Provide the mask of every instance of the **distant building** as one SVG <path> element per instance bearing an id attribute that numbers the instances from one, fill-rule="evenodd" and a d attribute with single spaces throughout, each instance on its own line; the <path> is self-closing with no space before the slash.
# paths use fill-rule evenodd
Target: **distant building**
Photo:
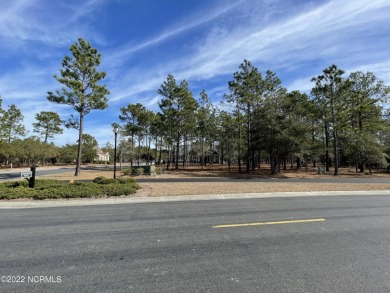
<path id="1" fill-rule="evenodd" d="M 188 162 L 191 163 L 201 163 L 203 158 L 204 163 L 207 164 L 220 164 L 221 162 L 221 157 L 219 153 L 215 150 L 207 150 L 202 159 L 202 156 L 197 154 L 198 155 L 189 154 L 187 158 Z M 182 162 L 184 157 L 185 156 L 181 155 L 179 157 L 179 162 Z"/>
<path id="2" fill-rule="evenodd" d="M 182 144 L 179 149 L 179 154 L 178 159 L 179 163 L 183 162 L 184 158 L 188 163 L 201 163 L 203 159 L 203 164 L 221 164 L 221 157 L 218 151 L 214 149 L 214 145 L 208 144 L 204 145 L 203 149 L 203 157 L 201 150 L 201 144 L 193 142 L 185 147 Z"/>
<path id="3" fill-rule="evenodd" d="M 105 152 L 100 149 L 97 147 L 95 147 L 96 151 L 96 157 L 95 161 L 100 162 L 109 162 L 110 160 L 110 156 L 109 152 Z"/>

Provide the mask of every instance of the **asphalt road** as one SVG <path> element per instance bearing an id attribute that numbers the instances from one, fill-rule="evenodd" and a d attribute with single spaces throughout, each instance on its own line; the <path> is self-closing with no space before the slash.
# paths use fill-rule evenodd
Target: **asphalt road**
<path id="1" fill-rule="evenodd" d="M 40 169 L 41 168 L 36 168 L 36 176 L 39 176 L 55 174 L 59 174 L 67 172 L 74 172 L 75 168 L 76 167 L 72 166 L 70 167 L 46 168 Z M 0 172 L 0 181 L 1 181 L 20 178 L 20 171 L 16 172 L 6 172 L 2 171 L 4 172 Z M 82 166 L 80 171 L 93 170 L 97 170 L 102 169 L 109 168 L 108 166 L 94 167 L 96 166 Z M 30 171 L 30 168 L 23 168 L 23 171 Z"/>
<path id="2" fill-rule="evenodd" d="M 66 172 L 68 172 L 71 170 L 68 168 L 57 168 L 59 169 L 54 169 L 38 170 L 37 168 L 36 175 L 36 176 L 43 175 L 58 174 Z M 0 174 L 0 181 L 20 178 L 20 172 L 6 172 L 8 173 L 3 172 L 1 173 Z M 29 169 L 27 167 L 25 171 L 29 171 Z"/>
<path id="3" fill-rule="evenodd" d="M 0 284 L 0 292 L 270 292 L 390 292 L 390 196 L 380 195 L 356 195 L 331 197 L 308 197 L 155 203 L 101 206 L 0 210 L 0 276 L 14 276 L 3 278 Z"/>

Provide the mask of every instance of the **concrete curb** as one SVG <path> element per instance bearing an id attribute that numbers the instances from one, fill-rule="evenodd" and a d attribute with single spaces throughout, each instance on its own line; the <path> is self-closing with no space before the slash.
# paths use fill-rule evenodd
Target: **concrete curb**
<path id="1" fill-rule="evenodd" d="M 282 197 L 297 197 L 320 196 L 338 196 L 345 195 L 349 196 L 358 195 L 386 195 L 390 196 L 390 191 L 379 190 L 377 191 L 335 191 L 313 192 L 287 192 L 265 193 L 253 193 L 231 194 L 219 194 L 197 195 L 170 196 L 158 197 L 118 197 L 102 198 L 80 199 L 70 199 L 48 200 L 36 201 L 38 200 L 8 201 L 0 201 L 0 209 L 14 209 L 37 208 L 62 207 L 81 206 L 106 205 L 123 204 L 152 203 L 167 202 L 190 201 L 220 200 L 243 199 L 256 199 Z"/>

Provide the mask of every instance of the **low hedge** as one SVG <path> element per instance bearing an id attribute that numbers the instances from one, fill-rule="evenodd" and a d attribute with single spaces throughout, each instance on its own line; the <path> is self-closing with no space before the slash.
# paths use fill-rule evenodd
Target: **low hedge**
<path id="1" fill-rule="evenodd" d="M 35 181 L 35 188 L 28 188 L 28 181 L 19 181 L 0 183 L 0 199 L 8 199 L 27 198 L 40 199 L 73 198 L 84 198 L 97 197 L 112 196 L 129 195 L 135 193 L 140 187 L 133 178 L 122 179 L 112 179 L 101 177 L 97 177 L 91 182 L 75 182 L 73 185 L 68 182 L 55 180 L 39 179 Z"/>
<path id="2" fill-rule="evenodd" d="M 156 174 L 156 167 L 153 165 L 146 165 L 144 166 L 138 166 L 128 167 L 123 170 L 123 174 L 126 175 L 133 175 L 137 176 L 144 175 L 152 175 Z"/>
<path id="3" fill-rule="evenodd" d="M 103 177 L 104 176 L 99 176 L 92 180 L 92 182 L 99 184 L 137 184 L 135 179 L 133 178 L 120 178 L 116 179 Z"/>

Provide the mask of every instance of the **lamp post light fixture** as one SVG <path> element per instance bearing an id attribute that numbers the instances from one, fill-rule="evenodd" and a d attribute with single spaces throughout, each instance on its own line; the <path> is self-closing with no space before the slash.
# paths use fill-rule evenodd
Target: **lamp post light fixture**
<path id="1" fill-rule="evenodd" d="M 117 139 L 118 127 L 115 127 L 114 129 L 115 137 L 114 154 L 114 179 L 116 179 L 116 171 L 117 155 Z"/>

